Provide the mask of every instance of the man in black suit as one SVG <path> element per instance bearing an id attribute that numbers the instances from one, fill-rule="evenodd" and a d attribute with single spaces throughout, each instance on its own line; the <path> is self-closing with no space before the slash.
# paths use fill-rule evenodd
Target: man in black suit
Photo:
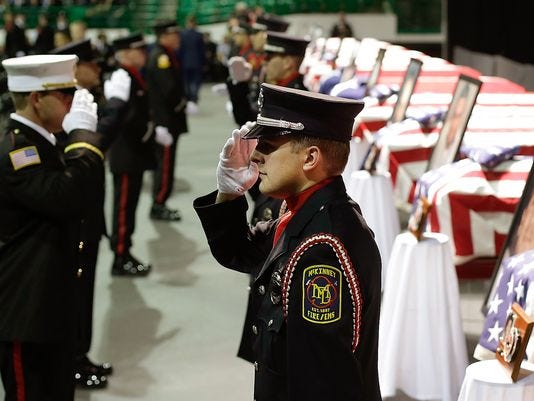
<path id="1" fill-rule="evenodd" d="M 73 368 L 78 326 L 77 311 L 80 279 L 84 274 L 84 266 L 78 263 L 80 223 L 92 195 L 102 184 L 104 154 L 101 149 L 101 136 L 95 133 L 97 121 L 97 106 L 88 90 L 75 91 L 74 66 L 78 57 L 71 55 L 37 55 L 5 60 L 2 63 L 8 74 L 8 88 L 12 95 L 16 111 L 10 117 L 7 130 L 0 141 L 0 252 L 0 368 L 7 400 L 17 399 L 17 395 L 24 394 L 26 400 L 72 401 L 74 396 Z M 54 134 L 63 130 L 70 136 L 64 151 L 57 147 Z"/>

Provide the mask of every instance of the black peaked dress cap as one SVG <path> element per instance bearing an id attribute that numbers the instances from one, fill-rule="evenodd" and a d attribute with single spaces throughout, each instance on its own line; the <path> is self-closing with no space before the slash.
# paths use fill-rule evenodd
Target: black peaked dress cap
<path id="1" fill-rule="evenodd" d="M 176 21 L 170 20 L 169 21 L 165 21 L 159 22 L 154 25 L 152 27 L 156 34 L 157 35 L 159 35 L 165 33 L 170 33 L 179 32 L 180 30 L 179 26 L 177 25 Z"/>
<path id="2" fill-rule="evenodd" d="M 278 16 L 273 14 L 264 14 L 256 17 L 256 23 L 266 26 L 267 31 L 286 32 L 289 26 L 289 22 Z"/>
<path id="3" fill-rule="evenodd" d="M 134 33 L 124 37 L 116 39 L 112 42 L 112 46 L 115 51 L 127 49 L 132 49 L 145 47 L 146 43 L 141 33 Z"/>
<path id="4" fill-rule="evenodd" d="M 262 84 L 258 101 L 260 108 L 256 124 L 243 138 L 247 139 L 278 136 L 291 134 L 308 136 L 344 142 L 351 141 L 354 120 L 364 107 L 364 103 L 360 101 L 337 97 L 269 84 Z"/>
<path id="5" fill-rule="evenodd" d="M 98 56 L 92 47 L 90 39 L 83 39 L 83 40 L 72 42 L 60 47 L 58 47 L 50 51 L 49 54 L 53 54 L 62 55 L 72 54 L 76 55 L 81 62 L 98 62 Z"/>
<path id="6" fill-rule="evenodd" d="M 264 46 L 264 51 L 270 53 L 278 53 L 303 57 L 305 55 L 306 49 L 310 41 L 304 38 L 283 33 L 268 31 L 266 42 Z"/>

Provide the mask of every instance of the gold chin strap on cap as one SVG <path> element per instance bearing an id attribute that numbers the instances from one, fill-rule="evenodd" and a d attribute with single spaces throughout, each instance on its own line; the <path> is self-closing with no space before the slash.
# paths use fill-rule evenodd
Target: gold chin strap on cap
<path id="1" fill-rule="evenodd" d="M 42 85 L 45 90 L 63 89 L 66 88 L 75 88 L 77 83 L 77 82 L 76 78 L 72 81 L 60 83 L 43 83 Z"/>
<path id="2" fill-rule="evenodd" d="M 265 117 L 258 115 L 257 118 L 257 124 L 262 126 L 266 126 L 280 128 L 295 130 L 301 131 L 306 127 L 300 122 L 294 123 L 296 122 L 291 122 L 283 120 L 278 120 Z"/>

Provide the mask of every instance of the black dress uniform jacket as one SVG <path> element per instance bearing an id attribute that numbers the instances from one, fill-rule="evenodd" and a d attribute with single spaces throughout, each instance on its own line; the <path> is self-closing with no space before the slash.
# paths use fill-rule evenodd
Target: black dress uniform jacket
<path id="1" fill-rule="evenodd" d="M 292 218 L 276 245 L 272 246 L 276 221 L 260 223 L 251 228 L 247 223 L 246 216 L 247 203 L 244 197 L 214 205 L 216 192 L 194 200 L 194 207 L 201 220 L 212 253 L 219 263 L 231 269 L 254 274 L 255 278 L 252 289 L 255 321 L 249 333 L 253 337 L 256 375 L 254 396 L 257 401 L 375 401 L 381 399 L 377 371 L 377 357 L 381 267 L 379 253 L 371 232 L 362 218 L 358 205 L 347 196 L 341 177 L 336 177 L 333 181 L 315 192 Z"/>
<path id="2" fill-rule="evenodd" d="M 14 120 L 10 120 L 7 132 L 0 140 L 0 341 L 53 342 L 73 338 L 78 268 L 76 261 L 79 234 L 79 223 L 85 209 L 85 203 L 95 188 L 102 185 L 103 163 L 99 155 L 84 147 L 76 148 L 63 155 L 60 150 L 31 128 Z M 39 154 L 40 162 L 15 169 L 11 156 L 24 148 Z M 80 142 L 99 147 L 101 139 L 100 135 L 82 130 L 76 130 L 69 135 L 70 143 Z"/>
<path id="3" fill-rule="evenodd" d="M 159 44 L 156 44 L 150 54 L 146 68 L 149 93 L 150 107 L 153 113 L 153 121 L 155 126 L 162 126 L 167 127 L 170 133 L 176 138 L 177 135 L 188 131 L 185 110 L 187 103 L 183 82 L 183 76 L 179 65 L 174 54 Z"/>
<path id="4" fill-rule="evenodd" d="M 235 122 L 240 126 L 244 125 L 248 121 L 255 121 L 258 114 L 258 107 L 257 102 L 260 85 L 257 84 L 251 85 L 247 82 L 243 82 L 235 84 L 229 78 L 227 85 L 232 104 L 232 108 Z M 254 202 L 254 208 L 251 217 L 252 224 L 262 221 L 278 218 L 283 201 L 262 194 L 259 190 L 259 182 L 258 180 L 248 192 Z M 242 338 L 239 347 L 237 355 L 242 358 L 250 362 L 254 362 L 252 348 L 251 339 L 246 333 L 250 329 L 251 313 L 253 313 L 251 307 L 252 299 L 250 293 L 246 314 Z M 304 87 L 302 74 L 284 84 L 286 87 L 303 90 L 308 90 Z"/>
<path id="5" fill-rule="evenodd" d="M 150 113 L 147 88 L 145 82 L 141 81 L 139 76 L 134 75 L 129 69 L 123 68 L 127 71 L 131 78 L 130 98 L 121 117 L 121 122 L 118 128 L 115 132 L 115 138 L 108 153 L 110 169 L 112 173 L 140 173 L 149 169 L 155 168 L 156 163 L 154 153 L 153 130 L 153 126 L 150 120 Z"/>

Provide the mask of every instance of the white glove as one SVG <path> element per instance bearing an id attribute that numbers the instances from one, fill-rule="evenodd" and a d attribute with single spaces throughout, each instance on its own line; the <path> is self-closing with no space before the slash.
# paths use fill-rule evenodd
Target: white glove
<path id="1" fill-rule="evenodd" d="M 69 112 L 65 116 L 62 125 L 63 129 L 67 134 L 76 129 L 84 129 L 95 132 L 96 130 L 98 117 L 97 116 L 97 105 L 94 101 L 93 95 L 89 93 L 86 89 L 80 89 L 75 92 Z"/>
<path id="2" fill-rule="evenodd" d="M 250 189 L 257 180 L 259 172 L 257 164 L 249 159 L 257 144 L 257 139 L 242 139 L 242 136 L 246 134 L 256 124 L 253 122 L 248 122 L 239 129 L 234 130 L 231 137 L 226 142 L 220 154 L 220 159 L 217 168 L 217 188 L 220 193 L 234 195 L 242 195 L 249 189 Z"/>
<path id="3" fill-rule="evenodd" d="M 167 127 L 161 126 L 156 126 L 155 129 L 155 141 L 160 145 L 165 146 L 169 146 L 173 144 L 174 140 L 172 136 L 169 132 Z"/>
<path id="4" fill-rule="evenodd" d="M 252 73 L 252 65 L 246 61 L 243 57 L 235 56 L 228 61 L 229 74 L 234 84 L 247 81 L 251 79 Z"/>
<path id="5" fill-rule="evenodd" d="M 120 69 L 113 72 L 108 80 L 104 82 L 104 95 L 107 101 L 108 100 L 115 97 L 124 101 L 128 102 L 130 95 L 131 82 L 131 78 L 127 72 L 123 69 Z"/>

